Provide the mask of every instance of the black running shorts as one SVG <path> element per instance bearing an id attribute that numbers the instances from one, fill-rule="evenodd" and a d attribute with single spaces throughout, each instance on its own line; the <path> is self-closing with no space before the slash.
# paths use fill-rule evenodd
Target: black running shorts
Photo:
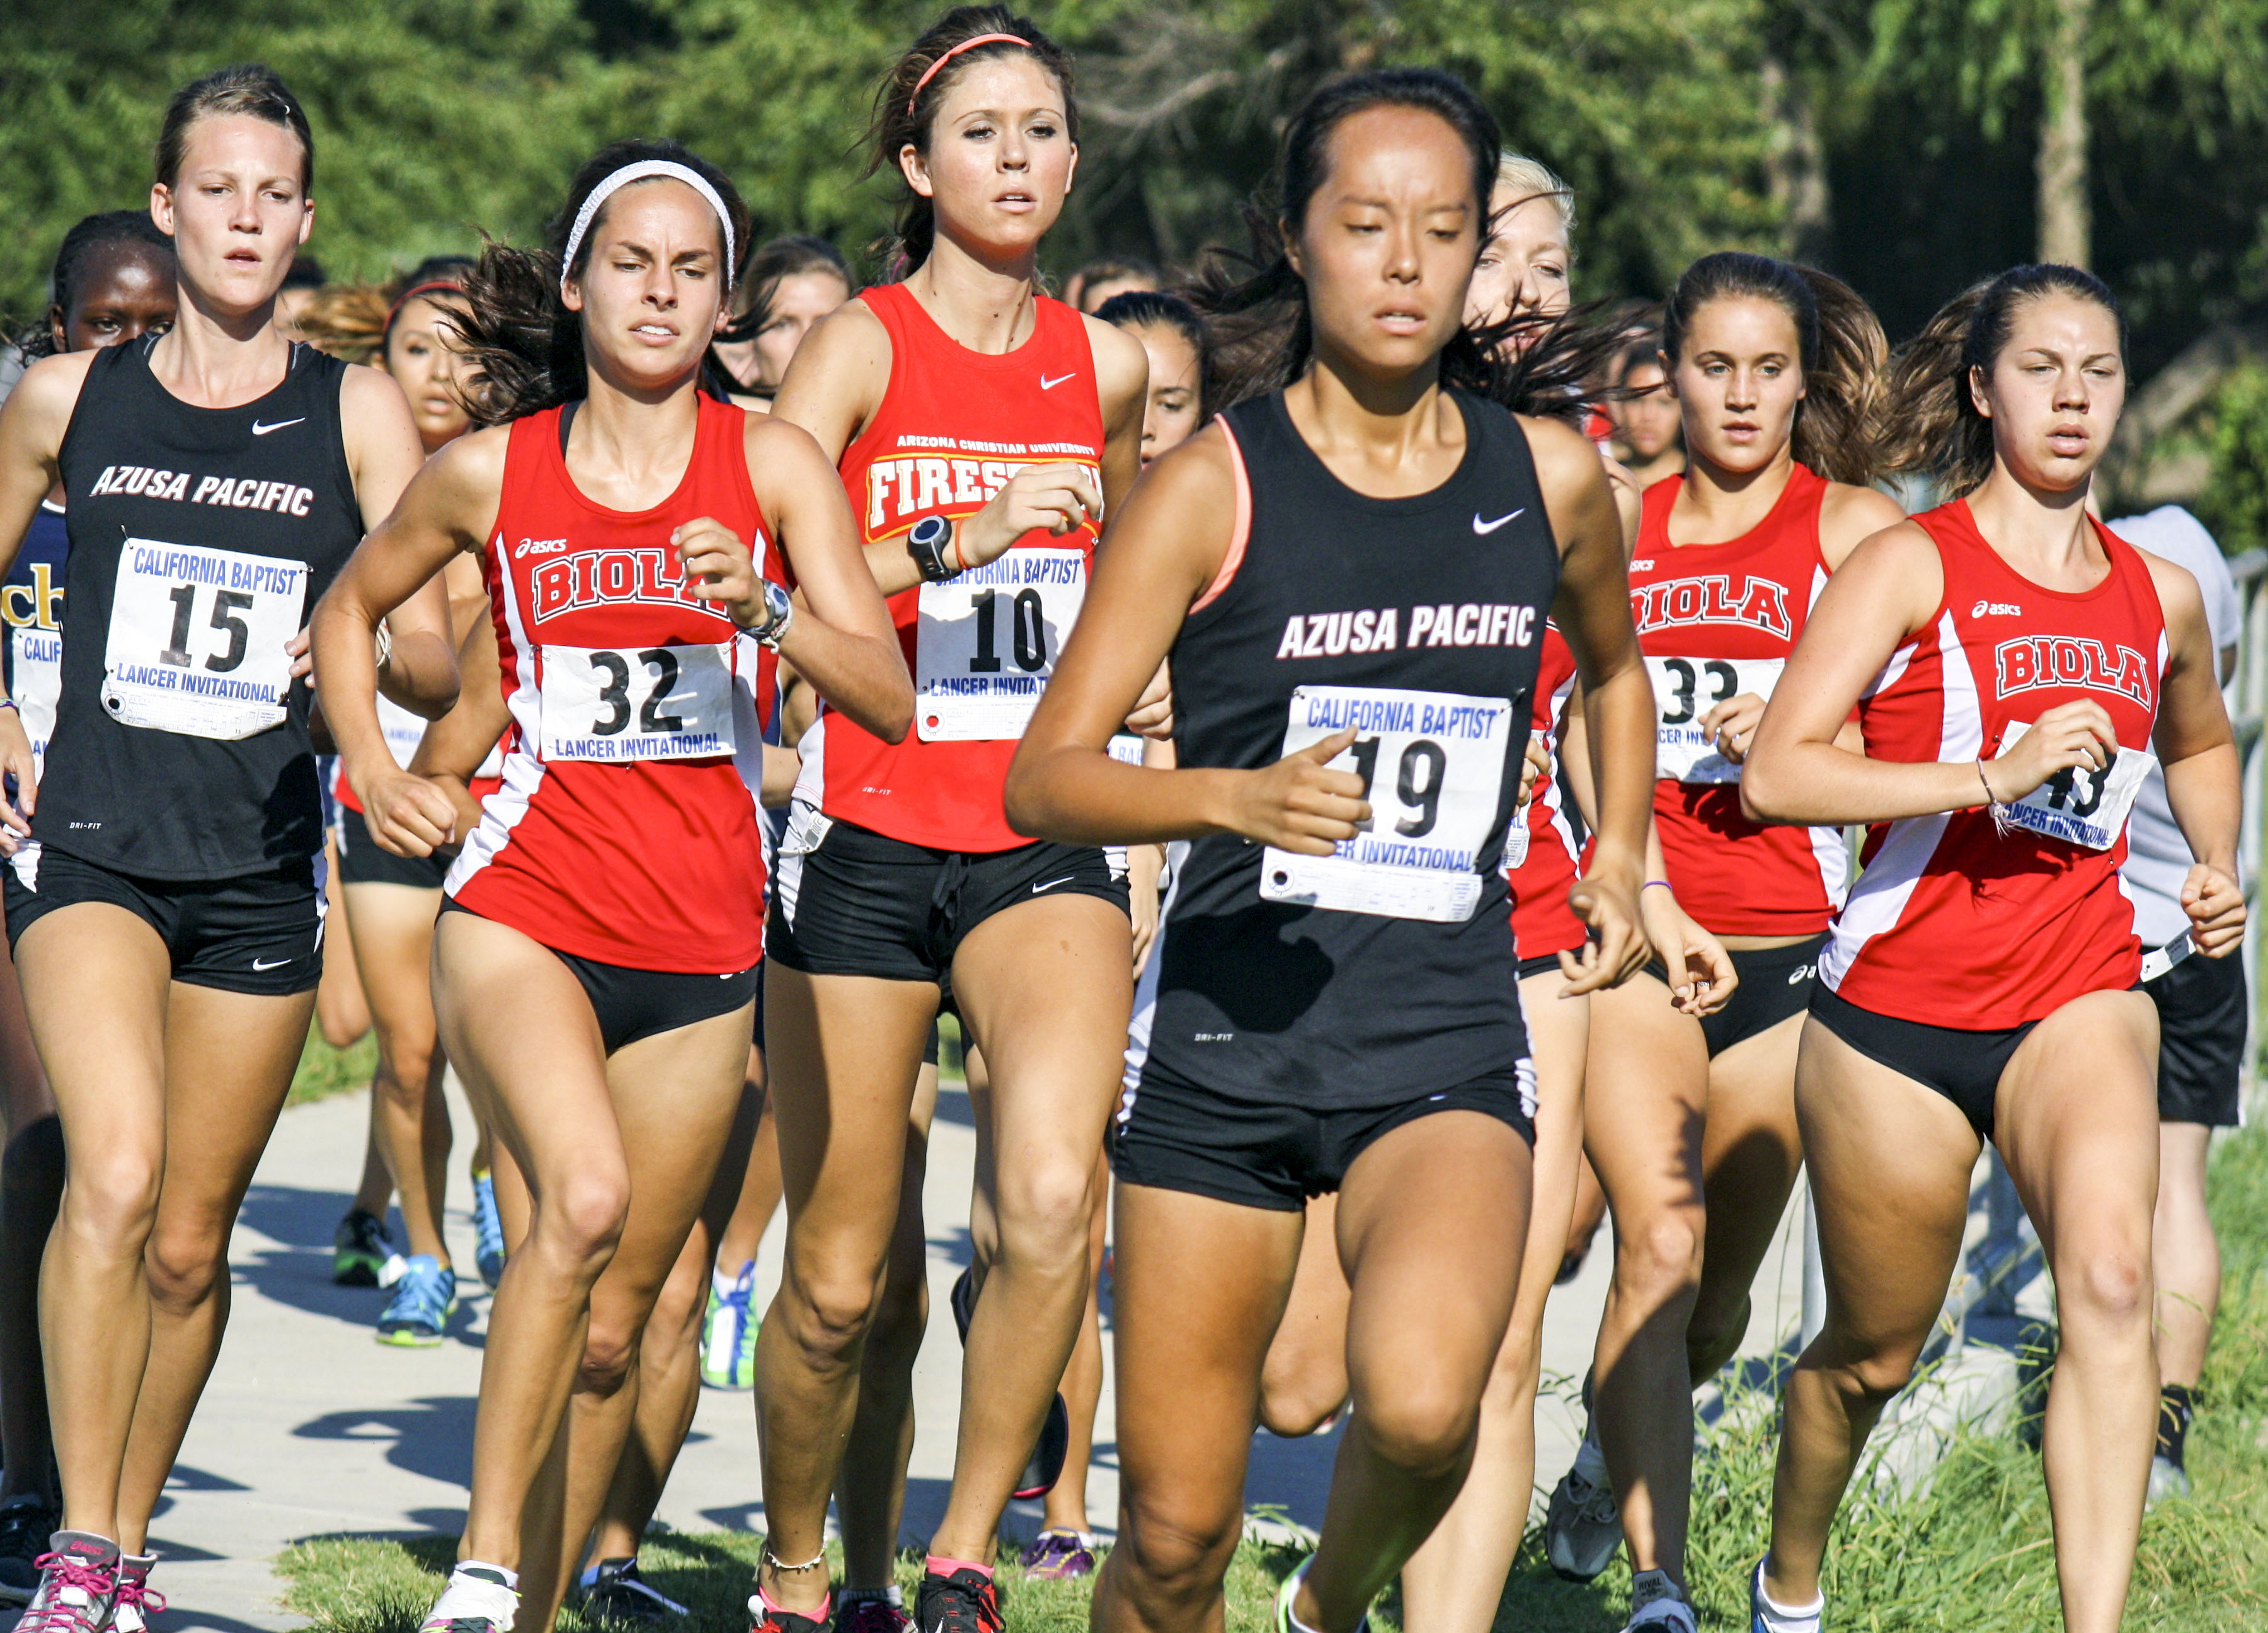
<path id="1" fill-rule="evenodd" d="M 1813 999 L 1818 958 L 1828 938 L 1824 934 L 1778 947 L 1727 950 L 1738 981 L 1733 997 L 1723 1009 L 1700 1019 L 1708 1056 L 1712 1059 L 1789 1018 L 1803 1012 Z M 1656 960 L 1646 965 L 1647 973 L 1668 983 L 1666 967 Z"/>
<path id="2" fill-rule="evenodd" d="M 630 1043 L 755 1005 L 760 988 L 762 963 L 747 970 L 719 975 L 640 970 L 583 958 L 547 948 L 574 975 L 592 1005 L 606 1053 L 610 1055 Z M 444 901 L 440 912 L 475 914 L 452 897 Z"/>
<path id="3" fill-rule="evenodd" d="M 1531 1062 L 1522 1059 L 1515 1066 L 1437 1093 L 1381 1107 L 1319 1111 L 1284 1104 L 1245 1101 L 1151 1074 L 1123 1097 L 1110 1151 L 1114 1173 L 1124 1183 L 1193 1194 L 1241 1206 L 1283 1211 L 1299 1211 L 1309 1197 L 1336 1191 L 1357 1157 L 1385 1135 L 1410 1122 L 1444 1111 L 1475 1110 L 1505 1122 L 1533 1147 L 1535 1079 Z"/>
<path id="4" fill-rule="evenodd" d="M 1850 1003 L 1822 985 L 1812 991 L 1810 1015 L 1859 1053 L 1942 1094 L 1960 1109 L 1980 1137 L 1992 1138 L 1999 1082 L 2014 1054 L 2039 1023 L 2036 1021 L 2008 1029 L 1978 1030 L 1947 1028 L 1884 1016 Z"/>
<path id="5" fill-rule="evenodd" d="M 210 880 L 156 880 L 130 876 L 34 842 L 11 858 L 0 880 L 11 950 L 33 923 L 58 908 L 86 902 L 105 902 L 132 913 L 151 927 L 167 947 L 175 982 L 257 996 L 290 996 L 312 989 L 320 979 L 323 908 L 313 857 L 269 872 Z"/>
<path id="6" fill-rule="evenodd" d="M 2231 1128 L 2239 1122 L 2239 1072 L 2248 1026 L 2242 956 L 2233 953 L 2220 960 L 2192 955 L 2141 989 L 2157 1004 L 2161 1026 L 2158 1092 L 2161 1121 Z"/>
<path id="7" fill-rule="evenodd" d="M 913 845 L 838 820 L 820 819 L 813 825 L 823 830 L 815 848 L 797 851 L 783 847 L 777 861 L 767 938 L 767 954 L 789 967 L 814 975 L 856 975 L 943 984 L 961 942 L 978 925 L 1010 907 L 1049 896 L 1086 895 L 1101 898 L 1126 913 L 1130 899 L 1123 863 L 1100 848 L 1037 842 L 998 853 L 961 853 Z"/>
<path id="8" fill-rule="evenodd" d="M 342 805 L 338 807 L 336 828 L 340 881 L 344 885 L 384 884 L 439 891 L 453 858 L 438 855 L 420 858 L 400 856 L 381 847 L 371 834 L 364 814 Z"/>

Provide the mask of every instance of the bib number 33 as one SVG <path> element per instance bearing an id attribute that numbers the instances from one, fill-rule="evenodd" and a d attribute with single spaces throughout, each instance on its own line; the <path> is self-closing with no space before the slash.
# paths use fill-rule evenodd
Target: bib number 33
<path id="1" fill-rule="evenodd" d="M 591 649 L 551 645 L 542 647 L 542 758 L 622 763 L 637 761 L 708 759 L 737 752 L 733 702 L 734 644 L 663 645 L 640 650 Z"/>
<path id="2" fill-rule="evenodd" d="M 304 563 L 129 538 L 121 547 L 107 640 L 102 701 L 108 714 L 125 725 L 222 740 L 239 740 L 281 724 L 287 718 L 291 660 L 285 648 L 302 625 L 309 570 Z"/>
<path id="3" fill-rule="evenodd" d="M 916 663 L 916 726 L 923 741 L 1020 739 L 1082 605 L 1086 582 L 1086 561 L 1081 549 L 1012 548 L 1001 557 L 947 581 L 921 585 Z"/>
<path id="4" fill-rule="evenodd" d="M 1293 691 L 1283 753 L 1289 754 L 1351 726 L 1359 732 L 1352 745 L 1329 763 L 1362 776 L 1373 811 L 1371 825 L 1324 857 L 1264 849 L 1259 895 L 1266 901 L 1439 923 L 1462 923 L 1472 917 L 1481 894 L 1480 857 L 1504 802 L 1507 759 L 1513 737 L 1512 701 L 1425 691 L 1303 686 Z"/>

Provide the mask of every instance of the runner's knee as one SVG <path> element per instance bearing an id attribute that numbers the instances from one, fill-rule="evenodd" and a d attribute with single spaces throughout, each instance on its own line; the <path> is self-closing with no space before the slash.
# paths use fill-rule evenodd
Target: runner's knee
<path id="1" fill-rule="evenodd" d="M 2086 1321 L 2118 1328 L 2147 1323 L 2155 1284 L 2146 1234 L 2139 1242 L 2113 1238 L 2085 1246 L 2073 1254 L 2058 1254 L 2055 1277 L 2059 1313 L 2065 1325 Z"/>
<path id="2" fill-rule="evenodd" d="M 82 1151 L 70 1165 L 62 1207 L 66 1228 L 83 1239 L 123 1252 L 138 1252 L 154 1225 L 163 1166 L 161 1153 L 123 1144 L 114 1149 Z"/>
<path id="3" fill-rule="evenodd" d="M 1626 1232 L 1617 1226 L 1616 1280 L 1631 1291 L 1660 1295 L 1681 1289 L 1697 1289 L 1703 1258 L 1703 1221 L 1699 1210 L 1669 1207 L 1638 1220 Z"/>
<path id="4" fill-rule="evenodd" d="M 226 1256 L 227 1231 L 195 1221 L 159 1223 L 150 1236 L 144 1255 L 149 1290 L 154 1305 L 169 1314 L 182 1314 L 207 1302 L 227 1271 Z"/>
<path id="5" fill-rule="evenodd" d="M 610 1261 L 626 1221 L 630 1200 L 628 1177 L 618 1169 L 572 1172 L 556 1181 L 537 1202 L 532 1236 L 580 1265 L 593 1277 Z"/>
<path id="6" fill-rule="evenodd" d="M 1478 1402 L 1451 1378 L 1447 1368 L 1418 1365 L 1397 1368 L 1389 1384 L 1377 1391 L 1358 1388 L 1358 1404 L 1351 1423 L 1379 1457 L 1408 1475 L 1420 1478 L 1440 1478 L 1453 1474 L 1469 1454 L 1477 1423 Z"/>
<path id="7" fill-rule="evenodd" d="M 996 1202 L 1001 1249 L 1007 1254 L 1051 1268 L 1074 1266 L 1082 1276 L 1086 1267 L 1089 1229 L 1094 1201 L 1093 1154 L 1065 1150 L 1042 1155 L 999 1175 Z"/>
<path id="8" fill-rule="evenodd" d="M 1130 1490 L 1125 1498 L 1125 1524 L 1114 1553 L 1123 1556 L 1122 1567 L 1139 1582 L 1135 1590 L 1144 1597 L 1196 1607 L 1208 1603 L 1216 1594 L 1241 1534 L 1241 1504 L 1212 1503 L 1194 1493 L 1154 1493 Z"/>

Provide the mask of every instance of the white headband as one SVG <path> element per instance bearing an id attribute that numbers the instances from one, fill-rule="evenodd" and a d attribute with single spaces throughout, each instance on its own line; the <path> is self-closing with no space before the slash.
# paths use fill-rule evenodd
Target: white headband
<path id="1" fill-rule="evenodd" d="M 655 159 L 634 162 L 613 172 L 590 193 L 578 210 L 562 257 L 561 286 L 563 296 L 580 245 L 598 210 L 613 194 L 626 185 L 646 179 L 666 177 L 681 181 L 696 191 L 714 210 L 720 223 L 725 247 L 725 280 L 727 290 L 732 286 L 736 248 L 732 221 L 721 198 L 711 183 L 690 167 L 671 161 Z"/>

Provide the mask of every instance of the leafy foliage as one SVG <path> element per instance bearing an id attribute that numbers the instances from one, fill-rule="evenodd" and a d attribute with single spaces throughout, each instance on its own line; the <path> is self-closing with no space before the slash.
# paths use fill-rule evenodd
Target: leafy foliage
<path id="1" fill-rule="evenodd" d="M 2268 545 L 2268 370 L 2256 365 L 2240 369 L 2230 375 L 2216 393 L 2208 413 L 2207 438 L 2213 475 L 2198 506 L 2201 516 L 2224 549 L 2231 554 Z"/>

